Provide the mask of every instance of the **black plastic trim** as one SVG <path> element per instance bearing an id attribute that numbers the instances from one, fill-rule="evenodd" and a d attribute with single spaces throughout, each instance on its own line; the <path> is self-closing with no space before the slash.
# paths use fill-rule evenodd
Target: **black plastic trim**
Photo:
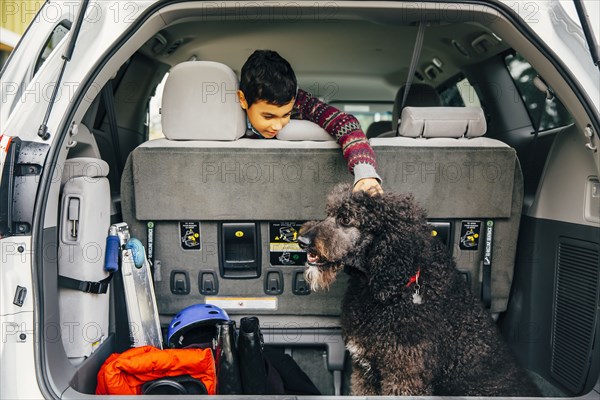
<path id="1" fill-rule="evenodd" d="M 236 221 L 219 222 L 217 226 L 218 237 L 219 267 L 220 276 L 225 279 L 255 279 L 260 277 L 262 272 L 262 252 L 260 222 L 246 221 L 242 222 Z M 226 254 L 226 244 L 232 241 L 226 242 L 226 237 L 227 233 L 234 229 L 245 230 L 252 234 L 252 246 L 254 253 L 254 259 L 248 260 L 228 260 Z"/>
<path id="2" fill-rule="evenodd" d="M 265 274 L 264 283 L 264 290 L 265 294 L 270 295 L 279 295 L 283 293 L 285 285 L 284 280 L 283 272 L 279 269 L 268 269 Z M 269 284 L 269 279 L 274 275 L 278 276 L 280 285 L 278 288 L 271 288 Z"/>
<path id="3" fill-rule="evenodd" d="M 600 227 L 523 216 L 519 231 L 519 239 L 515 265 L 515 272 L 507 310 L 500 318 L 498 325 L 517 358 L 524 367 L 536 373 L 569 396 L 580 396 L 592 390 L 600 372 L 600 354 L 597 350 L 600 346 L 600 309 L 596 308 L 594 351 L 591 352 L 585 384 L 579 393 L 574 393 L 554 378 L 550 369 L 554 353 L 552 333 L 555 314 L 555 304 L 558 267 L 558 246 L 566 238 L 582 242 L 590 242 L 600 245 Z M 571 347 L 575 353 L 584 351 L 582 343 L 574 340 Z M 596 282 L 583 282 L 578 275 L 571 278 L 588 288 Z"/>
<path id="4" fill-rule="evenodd" d="M 191 287 L 189 275 L 187 271 L 179 270 L 172 270 L 170 276 L 170 290 L 172 294 L 177 295 L 188 295 L 190 292 L 190 285 Z M 178 274 L 183 275 L 184 279 L 185 289 L 183 290 L 178 290 L 176 287 L 176 279 L 175 279 Z"/>
<path id="5" fill-rule="evenodd" d="M 201 294 L 205 296 L 214 296 L 218 294 L 219 290 L 219 283 L 218 276 L 216 272 L 211 270 L 200 270 L 198 276 L 198 289 Z M 213 277 L 214 289 L 210 292 L 204 289 L 202 284 L 203 282 L 203 276 L 208 275 Z"/>
<path id="6" fill-rule="evenodd" d="M 17 161 L 21 145 L 21 140 L 17 137 L 11 137 L 6 156 L 3 167 L 0 171 L 1 176 L 0 195 L 0 237 L 7 237 L 13 235 L 13 215 L 14 209 L 13 204 L 14 182 L 15 175 L 17 165 Z"/>
<path id="7" fill-rule="evenodd" d="M 294 295 L 303 296 L 309 295 L 311 292 L 310 287 L 306 281 L 304 277 L 304 272 L 303 268 L 302 270 L 294 270 L 292 273 L 292 292 Z"/>

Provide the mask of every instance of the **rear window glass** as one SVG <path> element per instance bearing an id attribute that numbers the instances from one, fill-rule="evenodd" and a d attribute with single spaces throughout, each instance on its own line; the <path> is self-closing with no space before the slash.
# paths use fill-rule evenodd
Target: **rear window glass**
<path id="1" fill-rule="evenodd" d="M 558 98 L 554 97 L 552 101 L 545 101 L 546 95 L 542 92 L 533 84 L 533 80 L 538 74 L 530 64 L 519 53 L 508 55 L 505 59 L 506 65 L 514 81 L 518 91 L 526 107 L 532 122 L 532 126 L 540 131 L 552 129 L 573 123 L 573 119 Z"/>
<path id="2" fill-rule="evenodd" d="M 443 106 L 454 107 L 474 106 L 481 107 L 480 101 L 474 89 L 466 77 L 460 76 L 450 82 L 454 82 L 448 85 L 439 92 L 442 103 Z"/>
<path id="3" fill-rule="evenodd" d="M 169 75 L 168 72 L 156 88 L 154 95 L 150 98 L 148 110 L 148 131 L 149 135 L 148 140 L 153 140 L 157 139 L 164 138 L 162 127 L 160 110 L 164 86 Z"/>
<path id="4" fill-rule="evenodd" d="M 342 110 L 343 111 L 354 116 L 359 122 L 363 131 L 366 132 L 372 123 L 382 121 L 392 121 L 392 115 L 393 103 L 389 102 L 381 103 L 338 103 L 332 102 L 331 105 Z"/>
<path id="5" fill-rule="evenodd" d="M 71 21 L 64 20 L 57 25 L 52 32 L 50 36 L 46 42 L 36 62 L 34 70 L 34 75 L 53 52 L 61 40 L 66 36 L 70 29 L 71 25 Z"/>

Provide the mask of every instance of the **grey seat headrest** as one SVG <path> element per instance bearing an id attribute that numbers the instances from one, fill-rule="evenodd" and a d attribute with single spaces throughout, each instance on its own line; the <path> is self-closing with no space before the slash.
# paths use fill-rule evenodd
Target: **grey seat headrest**
<path id="1" fill-rule="evenodd" d="M 487 125 L 483 111 L 480 107 L 405 107 L 402 112 L 399 132 L 399 136 L 410 137 L 423 137 L 427 138 L 444 137 L 446 138 L 477 137 L 484 135 L 487 129 Z"/>
<path id="2" fill-rule="evenodd" d="M 245 112 L 241 109 L 237 96 L 238 84 L 238 78 L 231 68 L 221 63 L 206 61 L 191 61 L 178 64 L 172 68 L 166 82 L 163 94 L 161 110 L 162 129 L 166 138 L 172 140 L 215 140 L 230 141 L 238 139 L 245 134 L 246 126 Z"/>
<path id="3" fill-rule="evenodd" d="M 443 105 L 441 99 L 435 88 L 427 84 L 417 83 L 413 83 L 410 87 L 404 106 L 421 107 L 435 107 Z M 392 114 L 392 128 L 393 132 L 396 132 L 398 128 L 398 121 L 402 112 L 402 102 L 405 89 L 405 85 L 398 90 L 394 103 Z"/>
<path id="4" fill-rule="evenodd" d="M 335 138 L 317 124 L 311 121 L 305 120 L 290 120 L 288 124 L 280 130 L 276 137 L 278 140 L 291 141 L 302 141 L 306 140 L 315 141 L 335 141 Z"/>

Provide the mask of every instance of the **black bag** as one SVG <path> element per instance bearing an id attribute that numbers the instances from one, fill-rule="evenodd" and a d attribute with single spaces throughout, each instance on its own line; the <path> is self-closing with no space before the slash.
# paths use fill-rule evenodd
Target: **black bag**
<path id="1" fill-rule="evenodd" d="M 267 387 L 271 394 L 282 394 L 279 389 L 283 386 L 285 394 L 298 395 L 321 395 L 319 390 L 310 379 L 298 365 L 291 356 L 267 347 L 264 350 L 263 355 L 267 365 Z"/>

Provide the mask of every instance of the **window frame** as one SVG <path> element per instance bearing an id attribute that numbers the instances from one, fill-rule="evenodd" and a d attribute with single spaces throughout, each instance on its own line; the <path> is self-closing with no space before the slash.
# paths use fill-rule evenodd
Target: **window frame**
<path id="1" fill-rule="evenodd" d="M 32 79 L 37 73 L 43 65 L 48 58 L 53 54 L 55 50 L 59 48 L 60 42 L 64 40 L 69 34 L 71 30 L 72 22 L 67 19 L 63 19 L 55 25 L 50 33 L 47 37 L 41 49 L 39 50 L 34 62 L 33 67 L 32 73 L 30 78 Z M 51 42 L 56 32 L 59 27 L 62 27 L 66 29 L 66 32 L 63 37 L 59 39 L 55 46 L 46 57 L 42 59 L 44 53 Z"/>
<path id="2" fill-rule="evenodd" d="M 531 64 L 531 63 L 520 54 L 513 50 L 502 54 L 502 59 L 505 67 L 514 84 L 515 89 L 525 108 L 533 130 L 530 134 L 540 133 L 555 130 L 573 124 L 574 120 L 571 114 L 560 100 L 554 93 L 549 86 L 549 89 L 553 96 L 551 100 L 547 100 L 543 92 L 539 91 L 539 97 L 541 101 L 534 102 L 528 101 L 527 97 L 523 92 L 524 85 L 515 77 L 511 71 L 509 57 L 518 58 L 521 62 L 529 64 L 529 69 L 535 72 L 534 77 L 537 76 L 544 80 L 538 72 Z M 559 120 L 556 126 L 548 126 L 543 124 L 544 118 L 549 116 L 548 107 L 553 104 L 557 113 L 560 108 L 569 115 L 567 121 Z M 540 112 L 537 108 L 531 109 L 529 104 L 538 104 L 542 103 Z M 541 113 L 538 115 L 534 114 Z"/>

